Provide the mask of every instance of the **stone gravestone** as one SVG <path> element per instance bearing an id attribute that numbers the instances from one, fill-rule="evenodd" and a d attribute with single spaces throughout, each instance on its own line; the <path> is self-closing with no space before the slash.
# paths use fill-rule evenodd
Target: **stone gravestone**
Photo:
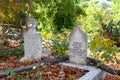
<path id="1" fill-rule="evenodd" d="M 30 60 L 37 59 L 38 59 L 42 57 L 42 39 L 38 31 L 36 30 L 37 26 L 37 20 L 33 18 L 28 18 L 27 25 L 28 29 L 29 28 L 27 32 L 24 33 L 24 51 L 25 55 L 24 56 L 20 61 Z"/>
<path id="2" fill-rule="evenodd" d="M 73 32 L 71 32 L 69 39 L 69 61 L 73 63 L 80 64 L 86 64 L 87 52 L 88 43 L 87 36 L 80 27 L 79 25 Z"/>

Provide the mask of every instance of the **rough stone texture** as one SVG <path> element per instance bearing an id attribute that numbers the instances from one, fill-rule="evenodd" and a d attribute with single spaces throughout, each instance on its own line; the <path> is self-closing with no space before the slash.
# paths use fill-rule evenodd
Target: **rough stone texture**
<path id="1" fill-rule="evenodd" d="M 79 25 L 73 32 L 71 32 L 69 40 L 69 61 L 73 63 L 82 64 L 86 64 L 87 53 L 87 49 L 88 43 L 87 36 L 80 27 Z"/>
<path id="2" fill-rule="evenodd" d="M 28 28 L 29 28 L 27 32 L 24 33 L 24 51 L 25 55 L 20 61 L 30 60 L 37 59 L 41 58 L 42 56 L 42 39 L 38 31 L 36 30 L 37 26 L 37 20 L 32 18 L 29 18 L 27 24 Z"/>
<path id="3" fill-rule="evenodd" d="M 106 74 L 107 73 L 99 69 L 92 66 L 89 66 L 76 64 L 69 63 L 61 62 L 62 63 L 58 63 L 64 66 L 67 66 L 76 68 L 85 70 L 89 70 L 89 72 L 85 74 L 85 75 L 78 79 L 76 80 L 104 80 Z"/>
<path id="4" fill-rule="evenodd" d="M 42 56 L 46 56 L 46 57 L 52 54 L 52 52 L 46 49 L 42 49 Z"/>

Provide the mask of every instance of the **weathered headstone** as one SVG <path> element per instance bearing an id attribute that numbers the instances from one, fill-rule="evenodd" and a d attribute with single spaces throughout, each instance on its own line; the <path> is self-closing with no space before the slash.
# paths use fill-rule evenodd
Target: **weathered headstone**
<path id="1" fill-rule="evenodd" d="M 42 39 L 38 31 L 36 30 L 37 26 L 37 20 L 33 18 L 28 18 L 27 25 L 28 29 L 29 28 L 27 32 L 24 33 L 24 50 L 25 56 L 19 61 L 23 61 L 28 60 L 38 59 L 42 57 Z"/>
<path id="2" fill-rule="evenodd" d="M 88 43 L 87 36 L 83 31 L 83 29 L 82 31 L 79 25 L 73 32 L 71 32 L 69 39 L 69 61 L 73 63 L 82 64 L 86 64 L 87 52 Z"/>

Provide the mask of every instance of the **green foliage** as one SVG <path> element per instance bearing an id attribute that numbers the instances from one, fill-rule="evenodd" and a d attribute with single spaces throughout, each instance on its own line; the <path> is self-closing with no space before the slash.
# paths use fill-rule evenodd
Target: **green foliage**
<path id="1" fill-rule="evenodd" d="M 24 51 L 23 46 L 18 47 L 20 48 L 15 49 L 12 51 L 5 51 L 7 52 L 3 54 L 7 55 L 10 55 L 19 57 L 23 55 L 24 53 Z"/>
<path id="2" fill-rule="evenodd" d="M 110 36 L 115 36 L 116 34 L 116 38 L 118 36 L 120 36 L 120 21 L 116 22 L 116 23 L 112 21 L 114 20 L 111 20 L 108 24 L 104 25 L 103 28 L 104 31 L 109 33 Z"/>
<path id="3" fill-rule="evenodd" d="M 31 72 L 29 71 L 25 73 L 27 73 L 26 76 L 19 75 L 19 74 L 13 71 L 14 70 L 10 68 L 6 70 L 5 69 L 5 73 L 7 76 L 11 76 L 11 79 L 15 79 L 13 78 L 20 80 L 26 80 L 30 78 L 31 74 Z M 38 68 L 36 67 L 40 67 L 44 68 L 45 67 L 44 63 L 41 63 L 41 64 L 37 66 L 33 66 L 33 69 L 35 73 L 33 77 L 35 80 L 36 77 L 40 79 L 37 80 L 42 80 L 42 76 L 47 73 L 43 72 L 39 72 Z"/>
<path id="4" fill-rule="evenodd" d="M 91 54 L 94 58 L 101 59 L 104 61 L 109 62 L 111 61 L 114 62 L 114 58 L 116 54 L 117 50 L 117 47 L 115 46 L 115 42 L 107 38 L 108 39 L 105 38 L 101 35 L 96 35 L 92 41 L 90 43 L 90 49 L 92 52 L 92 54 Z"/>
<path id="5" fill-rule="evenodd" d="M 10 68 L 6 70 L 5 69 L 5 73 L 7 76 L 11 76 L 11 79 L 15 77 L 19 80 L 26 80 L 28 78 L 26 78 L 22 76 L 21 76 L 15 72 L 11 69 Z M 29 75 L 30 77 L 30 74 Z M 27 76 L 28 76 L 28 75 L 27 74 Z"/>
<path id="6" fill-rule="evenodd" d="M 68 43 L 66 39 L 60 40 L 59 38 L 57 39 L 52 40 L 53 42 L 52 48 L 54 48 L 52 50 L 53 54 L 58 55 L 63 55 L 67 54 L 68 47 Z"/>
<path id="7" fill-rule="evenodd" d="M 30 0 L 16 0 L 18 1 L 14 0 L 8 0 L 4 1 L 6 0 L 1 0 L 0 3 L 0 18 L 1 18 L 0 22 L 7 23 L 19 24 L 19 25 L 23 24 L 26 16 L 26 13 L 29 3 Z"/>
<path id="8" fill-rule="evenodd" d="M 98 7 L 96 6 L 97 2 L 98 1 L 85 1 L 84 3 L 84 1 L 79 4 L 80 7 L 82 7 L 86 14 L 86 16 L 81 15 L 77 17 L 76 24 L 81 24 L 83 29 L 87 32 L 89 39 L 90 46 L 89 47 L 92 52 L 91 55 L 95 58 L 100 59 L 104 61 L 111 62 L 109 61 L 114 61 L 114 58 L 116 54 L 117 50 L 116 45 L 115 47 L 116 42 L 113 42 L 118 40 L 115 40 L 118 39 L 120 32 L 119 31 L 119 21 L 120 19 L 119 14 L 118 12 L 120 11 L 119 8 L 116 7 L 120 6 L 117 4 L 119 4 L 119 0 L 116 1 L 114 0 L 112 4 L 113 4 L 112 7 L 112 11 L 108 11 L 107 9 Z M 105 39 L 106 33 L 106 31 L 112 35 L 110 36 L 106 38 Z M 118 35 L 118 37 L 116 38 L 115 34 L 116 35 Z M 102 35 L 97 35 L 100 34 Z M 114 41 L 112 41 L 113 39 Z M 113 35 L 115 36 L 112 36 Z"/>
<path id="9" fill-rule="evenodd" d="M 120 5 L 120 0 L 113 0 L 112 6 L 112 10 L 115 16 L 114 19 L 119 20 L 120 18 L 120 17 L 116 17 L 119 16 L 120 16 L 120 7 L 119 3 Z"/>
<path id="10" fill-rule="evenodd" d="M 66 55 L 68 52 L 68 43 L 69 45 L 68 40 L 68 33 L 69 32 L 65 31 L 61 34 L 60 33 L 55 35 L 54 36 L 52 39 L 52 50 L 53 54 L 58 55 Z"/>
<path id="11" fill-rule="evenodd" d="M 69 29 L 73 29 L 74 27 L 72 26 L 76 25 L 81 24 L 83 29 L 86 31 L 89 37 L 90 47 L 94 54 L 98 56 L 98 54 L 100 54 L 102 59 L 108 61 L 113 59 L 111 58 L 115 55 L 116 49 L 113 45 L 115 44 L 114 42 L 108 39 L 104 39 L 103 36 L 97 35 L 99 36 L 94 36 L 100 32 L 98 31 L 107 31 L 113 35 L 119 34 L 120 17 L 120 4 L 119 6 L 120 1 L 118 0 L 113 0 L 112 11 L 108 12 L 106 9 L 102 8 L 96 7 L 97 0 L 96 1 L 92 0 L 93 1 L 83 0 L 32 0 L 10 0 L 4 1 L 6 0 L 1 0 L 0 7 L 0 16 L 1 20 L 0 21 L 4 23 L 13 23 L 21 26 L 21 25 L 25 24 L 25 18 L 29 16 L 29 17 L 33 17 L 37 19 L 38 21 L 39 32 L 40 30 L 43 37 L 52 39 L 53 43 L 52 44 L 53 50 L 52 50 L 54 54 L 61 55 L 67 54 L 68 46 L 68 35 L 66 35 L 64 28 Z M 15 51 L 6 53 L 9 54 L 11 54 L 18 55 L 16 54 L 23 50 L 17 50 Z M 18 30 L 22 28 L 17 26 Z M 8 30 L 6 29 L 3 31 L 5 32 Z M 110 42 L 108 45 L 107 42 Z M 4 43 L 7 44 L 7 43 L 8 42 Z M 99 53 L 102 52 L 102 54 Z"/>
<path id="12" fill-rule="evenodd" d="M 81 6 L 84 10 L 86 14 L 86 16 L 81 15 L 77 17 L 76 24 L 81 24 L 83 29 L 85 30 L 88 35 L 88 36 L 91 40 L 95 34 L 97 34 L 100 28 L 101 17 L 103 19 L 107 19 L 105 18 L 104 17 L 104 16 L 106 12 L 106 11 L 100 8 L 98 8 L 94 6 L 89 4 L 90 3 L 84 2 L 82 3 L 80 3 L 79 6 Z"/>
<path id="13" fill-rule="evenodd" d="M 10 69 L 5 70 L 5 74 L 8 76 L 15 76 L 15 72 L 13 70 L 9 68 Z"/>
<path id="14" fill-rule="evenodd" d="M 30 12 L 32 3 L 31 0 L 0 0 L 0 35 L 1 35 L 3 36 L 11 30 L 13 30 L 17 32 L 23 33 L 27 28 L 25 25 L 26 25 L 26 21 L 28 16 Z"/>
<path id="15" fill-rule="evenodd" d="M 53 43 L 52 44 L 53 50 L 52 50 L 54 54 L 60 55 L 65 54 L 67 53 L 68 47 L 67 49 L 68 45 L 68 40 L 66 37 L 64 33 L 64 28 L 69 29 L 73 29 L 75 24 L 74 23 L 76 19 L 76 17 L 80 15 L 81 14 L 85 14 L 81 7 L 79 5 L 78 7 L 78 2 L 75 0 L 49 0 L 51 1 L 46 2 L 48 1 L 42 1 L 39 3 L 37 3 L 33 2 L 33 6 L 34 10 L 32 11 L 31 16 L 32 16 L 38 19 L 39 29 L 39 30 L 44 38 L 51 39 Z M 62 33 L 60 37 L 58 39 L 58 35 L 61 33 Z"/>
<path id="16" fill-rule="evenodd" d="M 57 28 L 57 30 L 60 30 L 64 27 L 69 29 L 73 28 L 74 22 L 76 16 L 82 13 L 82 9 L 76 5 L 75 1 L 73 0 L 62 0 L 57 3 L 55 4 L 59 7 L 57 7 L 55 15 L 53 19 L 53 23 Z"/>
<path id="17" fill-rule="evenodd" d="M 2 58 L 3 60 L 7 58 L 8 55 L 13 56 L 14 56 L 18 57 L 23 56 L 24 52 L 23 46 L 19 46 L 21 47 L 11 50 L 1 50 L 0 52 L 0 56 L 2 56 L 1 60 Z"/>
<path id="18" fill-rule="evenodd" d="M 32 16 L 38 19 L 39 25 L 39 30 L 43 32 L 45 32 L 47 29 L 47 32 L 50 31 L 48 32 L 53 31 L 53 32 L 56 31 L 61 31 L 63 27 L 64 28 L 71 29 L 73 28 L 75 19 L 78 15 L 83 14 L 84 14 L 84 11 L 77 5 L 77 1 L 73 0 L 49 0 L 51 1 L 46 2 L 48 1 L 43 1 L 45 2 L 41 1 L 40 3 L 34 3 L 33 6 L 34 10 L 32 11 L 31 16 Z"/>

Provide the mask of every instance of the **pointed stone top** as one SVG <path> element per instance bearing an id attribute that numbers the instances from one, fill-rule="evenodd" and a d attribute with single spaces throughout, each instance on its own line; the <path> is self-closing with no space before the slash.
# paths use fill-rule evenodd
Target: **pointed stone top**
<path id="1" fill-rule="evenodd" d="M 28 28 L 35 29 L 37 28 L 37 19 L 33 18 L 28 18 L 27 23 Z"/>
<path id="2" fill-rule="evenodd" d="M 70 37 L 69 39 L 73 38 L 71 37 L 73 36 L 78 34 L 75 32 L 80 32 L 78 33 L 84 36 L 85 36 L 86 36 L 86 37 L 84 37 L 86 42 L 87 40 L 87 36 L 86 34 L 81 28 L 79 24 L 76 28 L 76 29 L 71 32 L 69 37 Z M 78 36 L 79 38 L 79 35 Z"/>

